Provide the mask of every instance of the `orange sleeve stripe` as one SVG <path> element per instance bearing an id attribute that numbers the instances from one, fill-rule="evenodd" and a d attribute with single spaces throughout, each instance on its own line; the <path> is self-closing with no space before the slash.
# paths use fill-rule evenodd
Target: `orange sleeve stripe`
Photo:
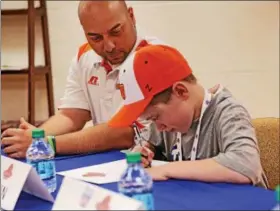
<path id="1" fill-rule="evenodd" d="M 85 43 L 81 46 L 80 47 L 78 53 L 77 60 L 78 62 L 80 58 L 83 54 L 92 49 L 90 45 L 87 43 Z"/>

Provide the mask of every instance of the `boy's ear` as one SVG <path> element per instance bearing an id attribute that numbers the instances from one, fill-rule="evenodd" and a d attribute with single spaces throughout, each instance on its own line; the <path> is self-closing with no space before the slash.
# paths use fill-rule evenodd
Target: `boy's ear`
<path id="1" fill-rule="evenodd" d="M 189 97 L 189 93 L 188 89 L 184 83 L 179 81 L 180 82 L 175 82 L 172 87 L 173 94 L 179 98 L 187 99 Z"/>

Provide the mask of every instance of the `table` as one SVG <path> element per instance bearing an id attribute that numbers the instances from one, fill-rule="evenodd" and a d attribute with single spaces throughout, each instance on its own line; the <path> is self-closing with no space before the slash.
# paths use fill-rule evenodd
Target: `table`
<path id="1" fill-rule="evenodd" d="M 154 190 L 155 208 L 158 210 L 271 210 L 275 203 L 275 197 L 273 191 L 247 185 L 241 185 L 221 183 L 206 183 L 193 181 L 179 180 L 170 180 L 166 181 L 162 181 L 154 182 Z M 84 155 L 56 157 L 56 165 L 57 171 L 63 171 L 112 161 L 124 158 L 124 154 L 118 151 L 112 151 L 108 152 Z M 16 205 L 15 210 L 52 210 L 52 204 L 29 194 L 22 192 Z M 111 183 L 100 186 L 117 192 L 117 183 Z M 56 196 L 64 176 L 57 175 L 58 186 L 57 191 L 52 195 Z"/>

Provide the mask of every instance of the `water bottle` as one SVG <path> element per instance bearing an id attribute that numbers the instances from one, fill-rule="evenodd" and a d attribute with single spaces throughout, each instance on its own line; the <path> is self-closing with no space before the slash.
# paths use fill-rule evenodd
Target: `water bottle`
<path id="1" fill-rule="evenodd" d="M 133 198 L 142 202 L 145 210 L 154 210 L 153 186 L 153 181 L 151 177 L 145 170 L 142 166 L 141 163 L 141 154 L 138 152 L 130 152 L 126 154 L 127 167 L 123 174 L 122 175 L 119 182 L 118 183 L 118 189 L 120 193 L 129 197 Z"/>
<path id="2" fill-rule="evenodd" d="M 276 200 L 276 204 L 272 210 L 274 211 L 278 210 L 276 211 L 280 211 L 280 185 L 278 185 L 275 190 Z"/>
<path id="3" fill-rule="evenodd" d="M 57 187 L 56 175 L 56 171 L 54 157 L 54 152 L 50 145 L 44 140 L 45 135 L 44 130 L 40 129 L 34 129 L 32 132 L 32 142 L 28 149 L 27 148 L 26 157 L 27 163 L 31 165 L 35 169 L 42 180 L 46 186 L 49 192 L 51 193 L 55 191 Z"/>

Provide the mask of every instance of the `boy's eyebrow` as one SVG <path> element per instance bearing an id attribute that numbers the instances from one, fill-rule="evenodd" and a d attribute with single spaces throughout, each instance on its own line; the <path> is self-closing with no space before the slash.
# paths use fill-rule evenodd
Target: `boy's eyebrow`
<path id="1" fill-rule="evenodd" d="M 145 119 L 147 120 L 151 120 L 152 118 L 152 116 L 150 116 Z"/>
<path id="2" fill-rule="evenodd" d="M 149 116 L 144 119 L 149 120 L 153 119 L 154 115 L 155 116 L 154 114 L 150 114 Z"/>

